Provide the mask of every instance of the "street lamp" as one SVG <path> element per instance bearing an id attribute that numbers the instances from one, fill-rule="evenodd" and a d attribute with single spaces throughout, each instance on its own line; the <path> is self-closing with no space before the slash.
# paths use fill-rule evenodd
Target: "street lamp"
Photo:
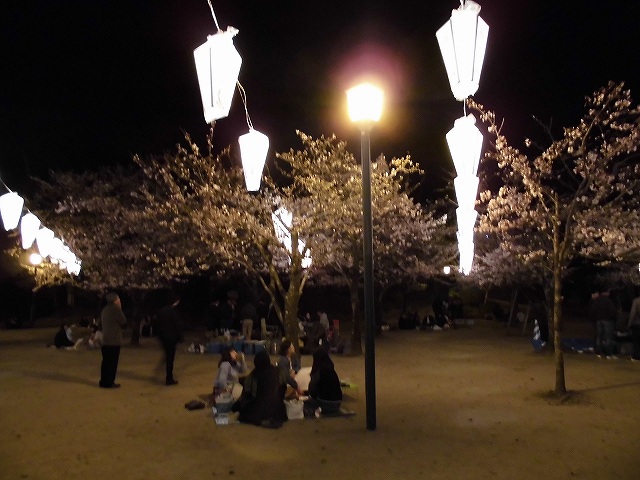
<path id="1" fill-rule="evenodd" d="M 373 264 L 373 244 L 372 221 L 370 133 L 373 123 L 379 120 L 382 112 L 383 96 L 382 90 L 368 83 L 364 83 L 347 90 L 347 96 L 349 115 L 352 121 L 358 125 L 361 131 L 362 194 L 363 210 L 363 242 L 364 264 L 364 306 L 365 328 L 365 384 L 366 406 L 366 424 L 368 430 L 376 430 L 375 362 L 375 322 L 374 299 Z"/>

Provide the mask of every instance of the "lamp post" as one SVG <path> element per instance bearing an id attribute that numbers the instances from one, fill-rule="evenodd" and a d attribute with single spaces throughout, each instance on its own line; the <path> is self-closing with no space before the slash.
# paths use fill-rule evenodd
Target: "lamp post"
<path id="1" fill-rule="evenodd" d="M 375 321 L 374 298 L 373 263 L 373 248 L 371 186 L 370 131 L 374 123 L 379 120 L 382 111 L 383 91 L 369 83 L 364 83 L 347 90 L 347 97 L 349 113 L 351 120 L 358 125 L 361 131 L 362 196 L 363 212 L 363 244 L 364 266 L 364 309 L 365 331 L 365 384 L 366 406 L 366 425 L 368 430 L 376 430 L 375 360 Z"/>

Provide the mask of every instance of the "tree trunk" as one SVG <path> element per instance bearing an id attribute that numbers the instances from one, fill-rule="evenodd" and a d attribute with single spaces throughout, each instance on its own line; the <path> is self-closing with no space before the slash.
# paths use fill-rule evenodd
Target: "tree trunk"
<path id="1" fill-rule="evenodd" d="M 299 354 L 299 340 L 298 311 L 300 296 L 301 273 L 295 269 L 291 269 L 291 273 L 289 287 L 285 297 L 285 319 L 286 337 L 291 341 L 295 348 L 297 354 Z"/>
<path id="2" fill-rule="evenodd" d="M 362 346 L 362 325 L 363 321 L 362 314 L 362 310 L 360 307 L 360 299 L 359 295 L 360 281 L 359 273 L 357 273 L 351 275 L 349 289 L 350 287 L 350 298 L 352 310 L 352 325 L 351 348 L 351 355 L 362 355 L 363 351 Z"/>
<path id="3" fill-rule="evenodd" d="M 566 393 L 564 362 L 563 352 L 561 346 L 561 319 L 562 289 L 562 271 L 560 259 L 560 247 L 558 227 L 555 224 L 554 229 L 553 250 L 554 249 L 553 272 L 553 334 L 554 356 L 556 369 L 555 380 L 555 393 L 559 395 Z"/>
<path id="4" fill-rule="evenodd" d="M 132 332 L 130 342 L 131 346 L 132 345 L 140 346 L 140 328 L 141 322 L 143 315 L 143 303 L 145 295 L 143 291 L 135 290 L 130 292 L 130 296 L 132 300 L 133 305 L 132 312 L 132 318 L 130 319 L 132 327 Z"/>

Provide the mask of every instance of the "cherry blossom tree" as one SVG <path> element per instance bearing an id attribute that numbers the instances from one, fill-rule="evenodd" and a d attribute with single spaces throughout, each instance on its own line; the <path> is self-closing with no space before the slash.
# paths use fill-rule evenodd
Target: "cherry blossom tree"
<path id="1" fill-rule="evenodd" d="M 495 139 L 494 151 L 487 153 L 485 161 L 496 161 L 503 184 L 497 192 L 483 191 L 480 198 L 485 210 L 480 219 L 479 232 L 494 236 L 503 250 L 515 256 L 526 265 L 543 265 L 551 281 L 553 296 L 553 340 L 556 370 L 555 394 L 566 394 L 564 360 L 561 345 L 561 295 L 562 285 L 571 261 L 579 256 L 596 260 L 620 259 L 638 249 L 640 169 L 635 152 L 640 144 L 640 109 L 632 104 L 630 93 L 623 84 L 612 82 L 585 99 L 586 112 L 576 126 L 564 129 L 562 138 L 555 140 L 538 155 L 530 157 L 509 144 L 496 120 L 494 113 L 471 100 L 470 107 L 478 111 Z M 526 146 L 531 148 L 534 144 L 527 139 Z"/>

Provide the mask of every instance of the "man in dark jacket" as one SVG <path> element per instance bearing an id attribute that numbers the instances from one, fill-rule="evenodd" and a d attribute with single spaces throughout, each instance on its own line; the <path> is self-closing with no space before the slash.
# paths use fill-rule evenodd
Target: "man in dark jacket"
<path id="1" fill-rule="evenodd" d="M 115 292 L 111 292 L 106 295 L 107 304 L 102 310 L 100 316 L 103 335 L 101 374 L 101 378 L 99 384 L 100 388 L 117 388 L 121 385 L 115 382 L 122 340 L 122 328 L 126 326 L 127 321 L 121 307 L 121 302 L 119 297 Z"/>
<path id="2" fill-rule="evenodd" d="M 156 319 L 156 332 L 165 354 L 164 360 L 166 365 L 166 386 L 175 385 L 179 382 L 173 376 L 173 370 L 177 344 L 183 340 L 182 331 L 180 325 L 180 318 L 177 309 L 180 299 L 175 296 L 170 296 L 169 304 L 159 310 Z"/>
<path id="3" fill-rule="evenodd" d="M 611 299 L 608 290 L 603 290 L 597 297 L 593 298 L 589 310 L 589 316 L 591 320 L 596 326 L 596 340 L 595 351 L 598 356 L 604 356 L 610 359 L 615 359 L 614 352 L 615 346 L 614 342 L 616 315 L 616 309 L 615 305 Z"/>

